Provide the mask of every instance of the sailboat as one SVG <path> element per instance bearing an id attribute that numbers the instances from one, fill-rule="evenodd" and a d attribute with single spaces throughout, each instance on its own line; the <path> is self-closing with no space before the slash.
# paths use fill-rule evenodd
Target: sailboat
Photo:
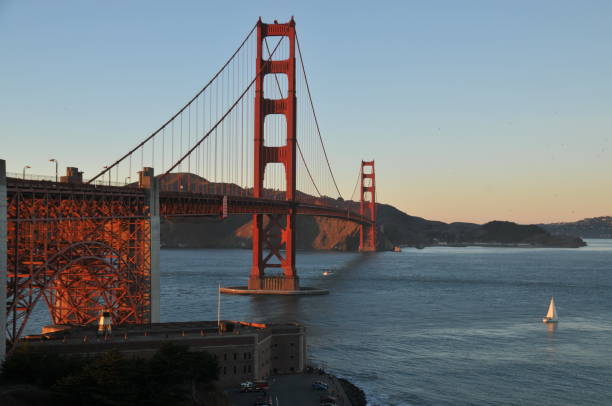
<path id="1" fill-rule="evenodd" d="M 542 320 L 543 323 L 554 323 L 558 322 L 558 317 L 553 297 L 551 297 L 551 299 L 548 311 L 546 315 Z"/>

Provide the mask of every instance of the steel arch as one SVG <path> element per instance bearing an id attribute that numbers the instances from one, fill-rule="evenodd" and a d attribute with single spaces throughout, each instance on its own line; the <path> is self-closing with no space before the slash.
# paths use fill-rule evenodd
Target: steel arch
<path id="1" fill-rule="evenodd" d="M 110 309 L 114 323 L 134 322 L 139 323 L 146 322 L 147 311 L 135 298 L 143 297 L 141 291 L 147 289 L 146 285 L 117 250 L 104 243 L 96 241 L 84 241 L 71 244 L 53 255 L 44 263 L 38 266 L 31 277 L 17 284 L 8 283 L 8 296 L 10 305 L 8 307 L 7 334 L 10 342 L 14 343 L 22 334 L 32 312 L 41 297 L 45 299 L 54 324 L 87 324 L 93 322 L 102 309 Z M 84 298 L 79 291 L 92 291 Z M 57 300 L 68 301 L 59 308 Z M 66 314 L 61 314 L 66 307 L 70 310 Z M 34 298 L 26 301 L 20 299 Z"/>

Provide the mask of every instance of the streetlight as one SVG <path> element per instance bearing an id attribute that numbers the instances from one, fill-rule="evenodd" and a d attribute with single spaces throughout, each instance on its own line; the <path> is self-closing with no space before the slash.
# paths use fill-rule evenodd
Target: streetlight
<path id="1" fill-rule="evenodd" d="M 55 182 L 58 182 L 58 161 L 55 159 L 53 158 L 48 161 L 50 162 L 54 162 L 55 164 Z"/>
<path id="2" fill-rule="evenodd" d="M 30 169 L 32 167 L 28 165 L 26 165 L 25 167 L 24 165 L 23 172 L 23 178 L 25 181 L 25 175 L 26 169 Z"/>
<path id="3" fill-rule="evenodd" d="M 107 169 L 109 169 L 109 166 L 104 166 L 103 168 L 108 170 L 109 176 L 109 187 L 111 184 L 111 171 Z"/>

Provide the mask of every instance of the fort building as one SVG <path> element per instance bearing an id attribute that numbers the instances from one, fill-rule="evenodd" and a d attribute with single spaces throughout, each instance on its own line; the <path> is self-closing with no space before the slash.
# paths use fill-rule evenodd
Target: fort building
<path id="1" fill-rule="evenodd" d="M 273 375 L 300 373 L 304 371 L 306 355 L 305 328 L 298 324 L 264 324 L 235 321 L 222 321 L 218 326 L 216 321 L 156 323 L 145 325 L 133 325 L 113 326 L 111 334 L 98 332 L 98 326 L 45 326 L 41 334 L 27 336 L 20 340 L 19 345 L 27 345 L 32 351 L 49 351 L 70 355 L 94 356 L 115 348 L 125 355 L 144 358 L 151 357 L 165 341 L 187 346 L 190 351 L 205 351 L 217 358 L 219 369 L 219 386 L 224 387 L 232 386 L 248 380 L 261 380 Z"/>

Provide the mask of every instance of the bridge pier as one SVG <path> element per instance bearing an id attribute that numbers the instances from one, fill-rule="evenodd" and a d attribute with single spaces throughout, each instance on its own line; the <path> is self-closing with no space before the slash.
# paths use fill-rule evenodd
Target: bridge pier
<path id="1" fill-rule="evenodd" d="M 6 165 L 5 160 L 0 160 L 0 363 L 4 360 L 6 349 L 6 343 L 7 295 L 7 207 L 7 193 L 6 170 Z"/>
<path id="2" fill-rule="evenodd" d="M 159 259 L 160 247 L 160 215 L 159 192 L 159 180 L 154 177 L 154 168 L 146 167 L 139 174 L 139 187 L 148 189 L 146 202 L 149 207 L 150 225 L 150 240 L 149 244 L 150 254 L 150 323 L 160 323 L 160 263 Z"/>
<path id="3" fill-rule="evenodd" d="M 266 275 L 262 276 L 250 276 L 248 284 L 248 289 L 251 290 L 283 291 L 300 291 L 299 281 L 299 277 L 296 276 L 292 277 L 287 277 L 283 275 L 275 276 L 269 276 Z"/>

